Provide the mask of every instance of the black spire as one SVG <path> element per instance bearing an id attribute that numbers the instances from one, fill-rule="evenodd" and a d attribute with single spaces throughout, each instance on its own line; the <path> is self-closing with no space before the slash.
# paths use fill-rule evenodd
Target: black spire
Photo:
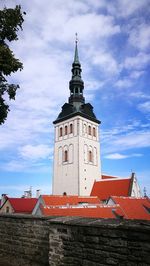
<path id="1" fill-rule="evenodd" d="M 78 49 L 77 42 L 78 44 L 77 33 L 76 36 L 75 45 L 75 49 L 74 60 L 72 66 L 72 77 L 69 83 L 70 95 L 69 99 L 69 103 L 71 103 L 76 106 L 77 105 L 83 104 L 85 101 L 84 97 L 83 96 L 84 82 L 82 81 L 81 74 L 82 71 L 80 61 L 79 63 Z"/>
<path id="2" fill-rule="evenodd" d="M 81 116 L 97 123 L 101 123 L 100 122 L 96 117 L 93 111 L 93 106 L 89 103 L 85 103 L 85 98 L 83 97 L 84 83 L 81 77 L 81 71 L 82 73 L 81 65 L 79 60 L 78 51 L 78 45 L 77 33 L 76 35 L 74 60 L 72 64 L 72 77 L 69 83 L 69 87 L 70 93 L 69 102 L 64 104 L 60 113 L 57 118 L 53 123 L 56 124 L 60 122 L 75 116 L 79 115 Z"/>

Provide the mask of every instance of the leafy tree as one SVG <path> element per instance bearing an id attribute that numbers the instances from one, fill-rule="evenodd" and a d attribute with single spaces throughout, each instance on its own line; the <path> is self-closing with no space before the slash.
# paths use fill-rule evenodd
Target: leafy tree
<path id="1" fill-rule="evenodd" d="M 25 12 L 21 13 L 21 6 L 17 5 L 14 9 L 5 7 L 3 10 L 0 10 L 0 124 L 4 123 L 7 117 L 7 115 L 10 110 L 9 111 L 9 106 L 7 103 L 7 98 L 15 100 L 15 98 L 16 92 L 19 87 L 19 85 L 11 84 L 8 83 L 6 78 L 12 74 L 12 73 L 23 69 L 23 64 L 16 58 L 15 57 L 8 44 L 13 41 L 19 40 L 18 39 L 18 30 L 21 29 L 22 31 L 22 24 L 24 20 L 22 15 L 26 13 Z"/>

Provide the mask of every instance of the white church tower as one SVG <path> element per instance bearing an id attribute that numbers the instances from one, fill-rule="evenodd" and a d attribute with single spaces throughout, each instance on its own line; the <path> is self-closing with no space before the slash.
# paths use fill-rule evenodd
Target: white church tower
<path id="1" fill-rule="evenodd" d="M 85 103 L 85 99 L 83 95 L 84 85 L 81 76 L 81 65 L 79 61 L 78 52 L 77 41 L 76 39 L 74 61 L 72 65 L 72 77 L 69 83 L 70 96 L 68 102 L 62 106 L 62 110 L 55 121 L 53 122 L 55 126 L 55 134 L 54 157 L 54 165 L 53 188 L 53 195 L 61 195 L 65 194 L 70 195 L 89 196 L 91 192 L 92 187 L 95 180 L 99 180 L 101 175 L 100 168 L 100 153 L 99 132 L 98 127 L 100 122 L 96 117 L 93 111 L 93 106 L 89 103 Z"/>

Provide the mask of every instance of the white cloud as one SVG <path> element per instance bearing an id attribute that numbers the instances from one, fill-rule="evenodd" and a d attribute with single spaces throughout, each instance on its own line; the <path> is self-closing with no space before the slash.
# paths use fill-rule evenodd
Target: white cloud
<path id="1" fill-rule="evenodd" d="M 26 145 L 21 148 L 20 149 L 20 155 L 24 158 L 34 160 L 44 159 L 49 157 L 51 152 L 52 152 L 52 150 L 48 145 L 40 144 L 36 146 L 30 145 Z"/>
<path id="2" fill-rule="evenodd" d="M 117 1 L 107 4 L 108 9 L 108 11 L 112 14 L 113 14 L 118 17 L 122 17 L 125 18 L 132 15 L 142 9 L 143 7 L 148 6 L 148 0 L 138 0 L 134 1 L 126 0 L 115 0 Z M 107 3 L 107 1 L 105 2 Z"/>
<path id="3" fill-rule="evenodd" d="M 49 176 L 50 174 L 50 163 L 51 157 L 50 160 L 48 161 L 48 165 L 46 161 L 44 162 L 42 161 L 43 159 L 41 161 L 33 160 L 35 159 L 23 158 L 17 158 L 17 156 L 16 155 L 16 159 L 10 160 L 7 162 L 1 163 L 0 168 L 3 172 L 4 171 L 12 173 L 26 173 L 27 176 L 31 174 L 45 174 Z"/>
<path id="4" fill-rule="evenodd" d="M 150 147 L 150 133 L 149 131 L 141 132 L 135 131 L 137 132 L 133 132 L 125 136 L 120 136 L 118 139 L 114 140 L 114 146 L 118 147 L 119 146 L 121 150 L 125 150 L 133 148 Z"/>
<path id="5" fill-rule="evenodd" d="M 139 53 L 135 56 L 130 57 L 126 57 L 125 61 L 124 62 L 124 67 L 127 69 L 144 69 L 150 61 L 150 55 L 142 52 Z"/>
<path id="6" fill-rule="evenodd" d="M 110 130 L 104 131 L 102 131 L 101 142 L 102 154 L 107 156 L 107 155 L 116 153 L 122 155 L 122 153 L 121 152 L 129 150 L 134 150 L 132 154 L 139 154 L 135 152 L 135 151 L 140 148 L 146 148 L 150 147 L 150 124 L 148 123 L 146 124 L 139 121 L 135 121 L 131 124 L 126 124 L 125 126 L 121 126 L 121 125 Z"/>
<path id="7" fill-rule="evenodd" d="M 116 59 L 109 53 L 108 53 L 101 51 L 97 51 L 94 56 L 93 59 L 93 64 L 97 65 L 99 67 L 105 72 L 109 74 L 118 74 L 120 70 L 120 67 Z"/>
<path id="8" fill-rule="evenodd" d="M 125 78 L 121 80 L 120 78 L 117 82 L 116 82 L 114 86 L 121 88 L 127 88 L 132 86 L 133 84 L 133 82 L 129 79 Z"/>
<path id="9" fill-rule="evenodd" d="M 112 154 L 108 154 L 104 156 L 104 158 L 113 160 L 124 159 L 132 157 L 140 157 L 143 155 L 141 154 L 134 154 L 126 155 L 118 153 L 114 153 Z"/>
<path id="10" fill-rule="evenodd" d="M 129 39 L 129 43 L 135 47 L 139 49 L 145 51 L 143 50 L 149 49 L 150 45 L 150 25 L 144 23 L 139 25 L 138 26 L 130 31 Z"/>
<path id="11" fill-rule="evenodd" d="M 136 71 L 132 71 L 130 74 L 130 78 L 133 79 L 137 79 L 142 76 L 145 72 L 146 71 L 140 71 L 134 70 Z"/>
<path id="12" fill-rule="evenodd" d="M 138 91 L 130 93 L 130 97 L 133 97 L 139 99 L 150 99 L 150 95 L 148 95 L 144 93 L 141 91 Z"/>
<path id="13" fill-rule="evenodd" d="M 146 102 L 138 104 L 138 109 L 143 112 L 146 113 L 148 113 L 149 115 L 150 111 L 150 101 L 146 101 Z"/>

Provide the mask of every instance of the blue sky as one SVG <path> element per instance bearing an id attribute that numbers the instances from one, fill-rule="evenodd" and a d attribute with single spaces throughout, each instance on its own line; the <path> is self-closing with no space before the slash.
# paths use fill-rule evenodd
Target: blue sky
<path id="1" fill-rule="evenodd" d="M 2 0 L 0 6 L 14 7 L 16 3 L 21 5 L 26 14 L 22 32 L 19 32 L 19 40 L 10 44 L 14 52 L 24 65 L 23 72 L 17 72 L 8 79 L 20 85 L 15 101 L 10 102 L 11 110 L 5 124 L 0 127 L 0 193 L 6 193 L 12 196 L 21 196 L 31 185 L 34 193 L 36 189 L 41 189 L 42 193 L 51 193 L 51 186 L 53 170 L 53 155 L 54 133 L 53 122 L 60 111 L 63 104 L 67 101 L 69 94 L 69 88 L 68 84 L 71 77 L 71 65 L 73 60 L 75 33 L 78 32 L 79 44 L 79 55 L 82 68 L 82 76 L 85 86 L 84 94 L 87 101 L 93 105 L 97 118 L 101 120 L 100 131 L 101 155 L 102 173 L 124 177 L 130 176 L 132 171 L 135 172 L 142 191 L 145 186 L 150 196 L 150 76 L 150 27 L 149 0 L 93 0 L 58 0 L 6 1 Z"/>

